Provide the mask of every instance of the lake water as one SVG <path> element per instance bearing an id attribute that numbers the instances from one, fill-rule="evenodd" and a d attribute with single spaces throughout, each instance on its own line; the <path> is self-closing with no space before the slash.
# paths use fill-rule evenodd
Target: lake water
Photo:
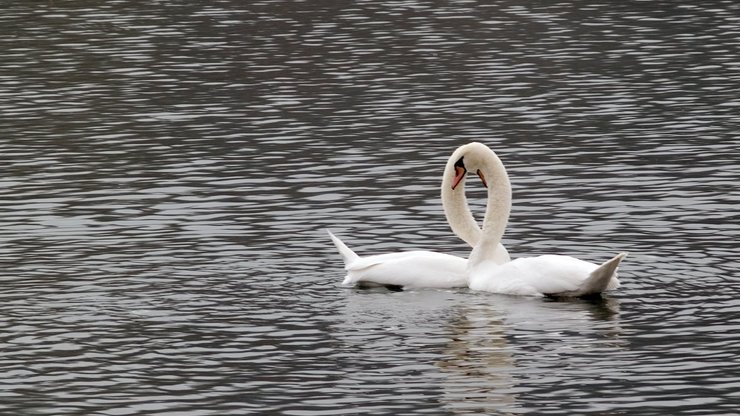
<path id="1" fill-rule="evenodd" d="M 352 2 L 299 1 L 137 2 L 123 0 L 92 5 L 84 2 L 24 2 L 6 5 L 0 20 L 0 222 L 0 413 L 18 415 L 304 415 L 361 414 L 499 415 L 648 414 L 734 415 L 740 413 L 740 134 L 740 6 L 737 2 L 601 1 L 546 2 L 404 1 Z M 619 271 L 623 286 L 600 301 L 551 301 L 458 290 L 365 290 L 341 287 L 342 263 L 323 230 L 330 227 L 361 255 L 423 248 L 465 256 L 469 249 L 448 230 L 438 197 L 441 169 L 455 147 L 474 140 L 489 144 L 507 165 L 514 189 L 514 206 L 504 242 L 514 257 L 560 252 L 599 263 L 621 250 L 631 252 Z M 475 212 L 483 212 L 484 189 L 469 192 Z"/>

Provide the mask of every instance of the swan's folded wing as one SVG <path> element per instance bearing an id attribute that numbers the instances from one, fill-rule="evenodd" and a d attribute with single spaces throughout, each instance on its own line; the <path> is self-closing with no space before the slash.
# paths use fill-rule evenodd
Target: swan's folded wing
<path id="1" fill-rule="evenodd" d="M 573 291 L 578 289 L 583 280 L 596 266 L 590 263 L 570 256 L 549 255 L 540 256 L 522 259 L 521 267 L 525 269 L 520 278 L 537 288 L 540 293 L 557 293 Z"/>
<path id="2" fill-rule="evenodd" d="M 438 288 L 467 286 L 467 278 L 465 272 L 468 260 L 459 257 L 428 251 L 412 251 L 408 252 L 386 254 L 362 257 L 351 263 L 347 268 L 352 282 L 362 281 L 411 287 L 433 287 Z"/>
<path id="3" fill-rule="evenodd" d="M 412 252 L 402 252 L 400 253 L 392 253 L 362 257 L 356 259 L 346 266 L 346 270 L 351 271 L 360 271 L 375 266 L 408 258 Z"/>
<path id="4" fill-rule="evenodd" d="M 581 282 L 596 266 L 584 261 L 566 256 L 545 255 L 535 257 L 519 258 L 507 263 L 497 266 L 489 263 L 476 267 L 471 275 L 471 288 L 477 290 L 484 290 L 499 293 L 518 295 L 540 295 L 545 294 L 567 292 L 576 290 Z"/>

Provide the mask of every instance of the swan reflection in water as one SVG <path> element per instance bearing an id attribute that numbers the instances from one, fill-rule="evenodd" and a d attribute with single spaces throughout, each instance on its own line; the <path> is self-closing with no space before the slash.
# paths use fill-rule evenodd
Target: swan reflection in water
<path id="1" fill-rule="evenodd" d="M 476 297 L 473 303 L 458 305 L 456 317 L 447 324 L 455 334 L 447 345 L 446 357 L 436 363 L 447 376 L 444 383 L 442 400 L 454 414 L 521 414 L 518 397 L 529 389 L 524 384 L 531 375 L 538 378 L 543 375 L 543 368 L 576 365 L 568 361 L 574 358 L 573 354 L 587 354 L 591 350 L 603 351 L 604 347 L 622 349 L 626 343 L 620 338 L 619 301 L 611 298 L 575 299 L 564 301 L 543 301 L 539 299 L 490 294 Z M 534 380 L 536 384 L 549 381 Z"/>
<path id="2" fill-rule="evenodd" d="M 527 388 L 521 384 L 539 382 L 528 379 L 533 375 L 541 376 L 543 368 L 573 365 L 579 354 L 625 347 L 624 341 L 620 338 L 619 303 L 618 299 L 553 301 L 524 297 L 472 292 L 468 290 L 418 290 L 393 293 L 381 288 L 370 289 L 349 289 L 341 322 L 335 325 L 335 334 L 347 355 L 356 363 L 356 371 L 347 375 L 348 391 L 358 391 L 358 384 L 383 395 L 388 394 L 387 400 L 399 400 L 399 389 L 436 397 L 452 413 L 513 414 L 521 412 L 518 398 Z M 379 390 L 382 379 L 388 390 Z"/>

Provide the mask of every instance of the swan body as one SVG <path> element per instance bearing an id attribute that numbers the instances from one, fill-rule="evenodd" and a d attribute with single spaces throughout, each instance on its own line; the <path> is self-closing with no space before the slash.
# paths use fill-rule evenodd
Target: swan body
<path id="1" fill-rule="evenodd" d="M 466 259 L 459 257 L 431 251 L 413 251 L 375 255 L 364 257 L 360 257 L 350 249 L 334 234 L 327 230 L 330 237 L 342 256 L 347 274 L 342 283 L 343 285 L 366 284 L 401 286 L 409 288 L 441 288 L 466 287 L 468 282 L 466 273 L 467 263 Z"/>
<path id="2" fill-rule="evenodd" d="M 493 151 L 483 144 L 475 142 L 459 147 L 450 159 L 455 159 L 455 166 L 462 172 L 475 171 L 488 187 L 488 202 L 482 230 L 469 258 L 467 271 L 468 277 L 468 286 L 472 289 L 504 294 L 538 296 L 590 296 L 619 287 L 616 270 L 626 253 L 619 254 L 601 265 L 594 264 L 569 256 L 555 255 L 521 258 L 505 263 L 498 263 L 492 251 L 499 243 L 507 223 L 492 213 L 497 212 L 506 212 L 507 219 L 511 204 L 511 186 L 504 165 Z"/>
<path id="3" fill-rule="evenodd" d="M 414 251 L 359 257 L 331 232 L 327 230 L 333 242 L 344 259 L 346 274 L 343 285 L 362 284 L 374 284 L 421 288 L 448 288 L 468 286 L 467 271 L 468 259 L 431 251 Z M 464 191 L 465 173 L 455 166 L 455 160 L 449 158 L 443 174 L 441 195 L 446 217 L 454 233 L 472 247 L 481 239 L 481 230 L 468 206 Z M 488 255 L 491 262 L 501 264 L 510 261 L 509 253 L 500 241 L 493 245 Z M 505 227 L 510 210 L 493 207 L 486 211 L 490 222 L 498 221 Z"/>
<path id="4" fill-rule="evenodd" d="M 492 264 L 484 262 L 473 267 L 469 274 L 469 287 L 474 290 L 525 296 L 541 296 L 574 297 L 594 295 L 609 290 L 617 289 L 620 285 L 615 272 L 617 267 L 627 253 L 621 253 L 601 265 L 595 264 L 569 256 L 559 255 L 546 255 L 516 259 L 503 265 Z"/>

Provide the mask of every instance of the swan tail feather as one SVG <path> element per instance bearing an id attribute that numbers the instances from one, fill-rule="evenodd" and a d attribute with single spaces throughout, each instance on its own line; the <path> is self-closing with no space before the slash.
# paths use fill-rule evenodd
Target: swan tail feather
<path id="1" fill-rule="evenodd" d="M 342 242 L 339 238 L 334 235 L 331 231 L 327 229 L 327 232 L 329 235 L 340 254 L 345 264 L 345 268 L 350 268 L 348 267 L 360 257 Z"/>
<path id="2" fill-rule="evenodd" d="M 583 296 L 599 294 L 611 288 L 612 281 L 616 274 L 617 269 L 623 259 L 627 256 L 626 251 L 617 255 L 611 259 L 601 264 L 598 268 L 591 272 L 589 276 L 582 284 L 576 292 L 575 296 Z"/>

